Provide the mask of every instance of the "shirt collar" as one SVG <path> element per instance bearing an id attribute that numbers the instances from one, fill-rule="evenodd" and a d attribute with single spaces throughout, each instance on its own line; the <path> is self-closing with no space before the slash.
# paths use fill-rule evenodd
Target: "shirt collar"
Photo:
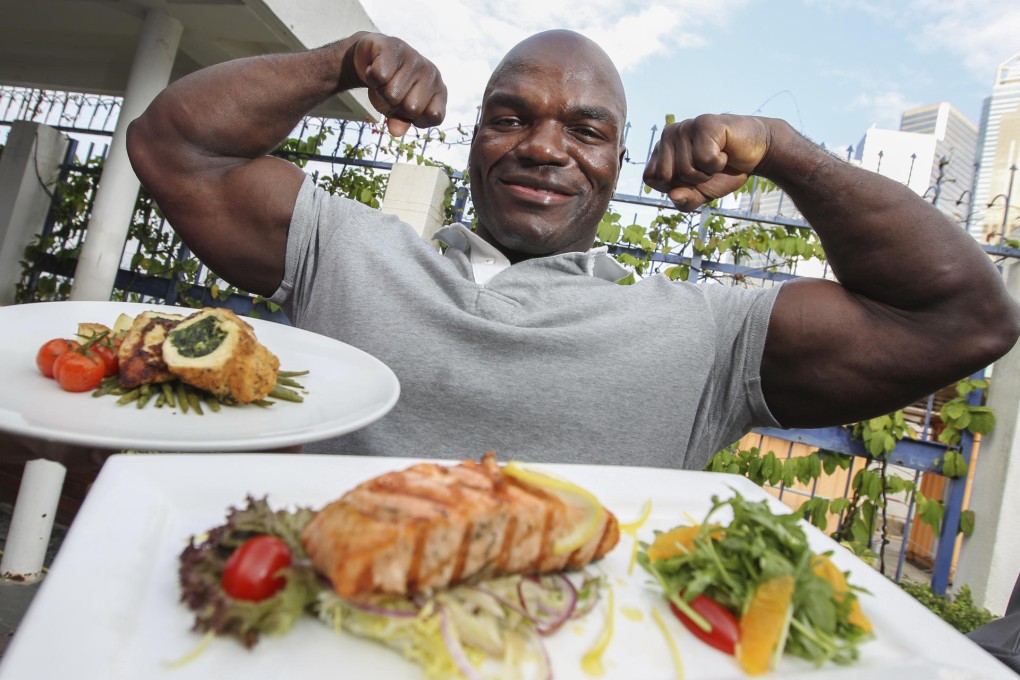
<path id="1" fill-rule="evenodd" d="M 476 282 L 483 284 L 504 269 L 512 265 L 504 254 L 479 236 L 463 223 L 454 223 L 437 231 L 433 238 L 442 242 L 448 247 L 463 252 L 468 258 L 474 272 Z M 631 272 L 609 255 L 607 246 L 589 249 L 583 255 L 587 256 L 585 271 L 591 276 L 613 282 L 628 276 Z"/>

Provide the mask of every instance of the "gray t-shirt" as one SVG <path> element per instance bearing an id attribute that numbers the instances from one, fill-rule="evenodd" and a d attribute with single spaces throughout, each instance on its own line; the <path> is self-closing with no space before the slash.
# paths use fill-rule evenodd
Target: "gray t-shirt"
<path id="1" fill-rule="evenodd" d="M 451 246 L 442 254 L 397 218 L 317 189 L 308 177 L 300 190 L 290 227 L 284 281 L 274 295 L 296 326 L 343 341 L 370 353 L 389 365 L 401 382 L 401 397 L 389 415 L 356 432 L 305 447 L 305 451 L 373 455 L 473 458 L 493 449 L 501 460 L 619 464 L 700 469 L 714 452 L 736 440 L 755 425 L 778 426 L 766 407 L 760 386 L 759 367 L 770 313 L 778 288 L 748 290 L 713 284 L 677 284 L 660 275 L 624 287 L 595 275 L 599 250 L 532 259 L 512 265 L 482 285 L 475 283 L 467 253 Z"/>

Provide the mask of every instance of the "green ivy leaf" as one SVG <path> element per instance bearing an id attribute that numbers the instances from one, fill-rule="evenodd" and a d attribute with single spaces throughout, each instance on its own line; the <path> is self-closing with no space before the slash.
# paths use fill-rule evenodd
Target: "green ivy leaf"
<path id="1" fill-rule="evenodd" d="M 962 417 L 968 408 L 966 402 L 959 398 L 948 401 L 941 410 L 940 414 L 943 420 L 956 420 Z"/>
<path id="2" fill-rule="evenodd" d="M 918 493 L 916 499 L 916 504 L 917 508 L 916 517 L 931 528 L 936 533 L 941 532 L 941 524 L 944 516 L 945 508 L 940 502 L 928 498 Z"/>
<path id="3" fill-rule="evenodd" d="M 851 535 L 854 541 L 863 544 L 867 544 L 871 537 L 871 532 L 869 526 L 862 520 L 858 518 L 851 524 Z"/>
<path id="4" fill-rule="evenodd" d="M 620 239 L 621 231 L 621 227 L 618 222 L 607 219 L 608 215 L 603 217 L 598 226 L 597 233 L 598 239 L 604 243 L 617 243 Z"/>
<path id="5" fill-rule="evenodd" d="M 972 535 L 975 527 L 976 517 L 974 511 L 968 509 L 961 512 L 959 527 L 960 533 L 968 537 Z"/>
<path id="6" fill-rule="evenodd" d="M 830 500 L 830 511 L 833 513 L 838 514 L 846 511 L 850 505 L 849 499 L 845 498 L 838 498 Z"/>
<path id="7" fill-rule="evenodd" d="M 942 474 L 951 478 L 961 478 L 966 476 L 968 469 L 968 465 L 962 454 L 958 451 L 954 450 L 950 450 L 944 455 L 942 465 Z"/>
<path id="8" fill-rule="evenodd" d="M 995 428 L 995 418 L 993 410 L 986 406 L 975 406 L 970 408 L 971 421 L 968 428 L 972 433 L 979 434 L 988 434 Z"/>

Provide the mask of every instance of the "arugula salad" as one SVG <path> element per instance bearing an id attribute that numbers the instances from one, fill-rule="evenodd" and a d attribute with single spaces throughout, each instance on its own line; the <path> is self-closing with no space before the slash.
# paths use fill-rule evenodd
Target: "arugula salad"
<path id="1" fill-rule="evenodd" d="M 731 499 L 713 496 L 711 509 L 700 524 L 688 525 L 657 533 L 652 543 L 642 543 L 636 560 L 658 582 L 675 615 L 696 636 L 724 653 L 732 654 L 745 672 L 754 676 L 773 670 L 784 652 L 822 665 L 827 662 L 846 665 L 859 659 L 859 645 L 873 638 L 872 625 L 862 610 L 854 588 L 827 554 L 814 554 L 796 514 L 773 514 L 765 501 L 751 502 L 736 493 Z M 733 519 L 725 525 L 716 520 L 729 509 Z"/>

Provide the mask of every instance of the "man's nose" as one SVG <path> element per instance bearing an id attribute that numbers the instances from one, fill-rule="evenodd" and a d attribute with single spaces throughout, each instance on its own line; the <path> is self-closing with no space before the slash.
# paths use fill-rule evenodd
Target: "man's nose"
<path id="1" fill-rule="evenodd" d="M 565 165 L 569 159 L 566 149 L 566 140 L 561 126 L 554 121 L 543 121 L 532 126 L 516 148 L 518 156 L 524 160 L 543 165 Z"/>

